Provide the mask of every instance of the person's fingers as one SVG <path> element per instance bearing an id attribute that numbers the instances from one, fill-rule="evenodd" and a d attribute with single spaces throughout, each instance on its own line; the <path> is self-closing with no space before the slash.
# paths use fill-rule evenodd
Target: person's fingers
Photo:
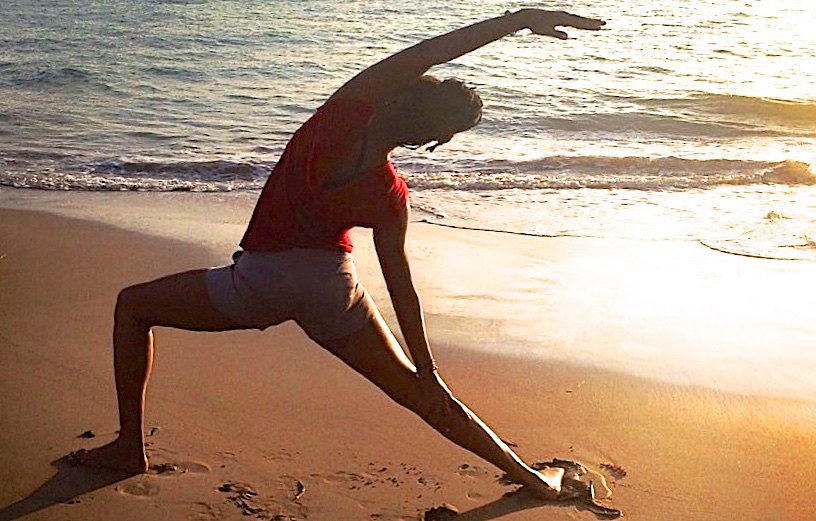
<path id="1" fill-rule="evenodd" d="M 565 12 L 562 12 L 560 18 L 554 25 L 561 26 L 567 26 L 587 30 L 598 30 L 607 23 L 603 20 L 585 17 Z"/>
<path id="2" fill-rule="evenodd" d="M 539 24 L 530 25 L 530 29 L 537 34 L 549 36 L 564 40 L 568 38 L 567 33 L 556 29 L 556 27 L 569 27 L 584 30 L 598 30 L 607 23 L 603 20 L 579 16 L 563 11 L 557 11 L 555 12 L 545 12 L 543 18 L 539 20 Z"/>

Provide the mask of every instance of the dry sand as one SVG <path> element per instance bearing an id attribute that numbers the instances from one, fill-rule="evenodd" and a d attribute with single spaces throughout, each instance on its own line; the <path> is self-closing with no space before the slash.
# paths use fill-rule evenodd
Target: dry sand
<path id="1" fill-rule="evenodd" d="M 448 502 L 463 511 L 458 520 L 596 519 L 571 507 L 536 504 L 501 497 L 509 489 L 497 483 L 498 471 L 445 440 L 312 343 L 292 324 L 263 332 L 200 334 L 163 329 L 157 331 L 157 358 L 148 398 L 149 454 L 154 465 L 169 464 L 167 471 L 120 480 L 104 472 L 70 467 L 61 459 L 73 449 L 95 446 L 113 438 L 117 424 L 111 369 L 110 332 L 113 303 L 120 287 L 176 271 L 220 263 L 225 257 L 205 248 L 42 213 L 0 209 L 0 520 L 149 520 L 272 519 L 351 520 L 417 520 L 429 508 Z M 437 344 L 437 357 L 451 388 L 532 463 L 557 457 L 577 460 L 606 475 L 614 495 L 606 502 L 623 510 L 627 518 L 639 520 L 706 520 L 807 521 L 816 519 L 816 402 L 727 395 L 716 391 L 680 387 L 562 363 L 503 357 Z M 469 237 L 466 233 L 421 227 L 418 248 Z M 586 254 L 580 242 L 565 243 L 551 261 L 567 263 L 569 255 Z M 432 261 L 420 254 L 414 270 L 433 274 Z M 360 262 L 363 279 L 374 269 L 372 261 Z M 79 437 L 90 429 L 93 439 Z"/>

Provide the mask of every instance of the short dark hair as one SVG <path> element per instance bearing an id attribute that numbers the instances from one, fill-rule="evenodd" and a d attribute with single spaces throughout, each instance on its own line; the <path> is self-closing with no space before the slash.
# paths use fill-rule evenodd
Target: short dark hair
<path id="1" fill-rule="evenodd" d="M 432 141 L 436 141 L 435 147 L 450 140 L 454 134 L 470 129 L 481 120 L 483 103 L 475 89 L 469 87 L 461 80 L 454 78 L 442 80 L 430 75 L 424 75 L 406 93 L 411 120 L 415 125 L 419 135 L 433 137 Z M 425 143 L 410 143 L 419 146 Z"/>

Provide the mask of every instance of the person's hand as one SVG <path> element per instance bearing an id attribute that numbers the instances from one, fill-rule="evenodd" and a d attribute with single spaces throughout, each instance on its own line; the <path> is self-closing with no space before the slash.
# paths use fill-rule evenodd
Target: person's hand
<path id="1" fill-rule="evenodd" d="M 536 34 L 554 37 L 560 39 L 568 39 L 568 34 L 555 28 L 557 27 L 571 27 L 584 30 L 598 30 L 607 23 L 602 20 L 578 16 L 562 11 L 549 11 L 538 9 L 524 9 L 515 14 L 523 19 L 524 26 Z"/>

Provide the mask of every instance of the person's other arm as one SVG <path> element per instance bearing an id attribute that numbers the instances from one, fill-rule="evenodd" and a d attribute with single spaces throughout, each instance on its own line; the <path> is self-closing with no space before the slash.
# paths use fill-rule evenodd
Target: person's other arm
<path id="1" fill-rule="evenodd" d="M 376 104 L 393 98 L 409 87 L 432 67 L 452 60 L 522 29 L 530 29 L 533 33 L 563 39 L 568 35 L 555 27 L 570 27 L 589 30 L 598 30 L 606 23 L 600 20 L 577 16 L 561 11 L 548 11 L 537 9 L 523 9 L 517 12 L 479 22 L 421 42 L 380 61 L 356 75 L 338 90 L 332 97 L 345 97 L 366 100 Z"/>
<path id="2" fill-rule="evenodd" d="M 374 238 L 375 248 L 401 331 L 405 340 L 406 346 L 420 376 L 432 373 L 435 367 L 428 340 L 420 300 L 412 280 L 410 266 L 406 249 L 406 240 L 410 209 L 406 208 L 399 217 L 387 225 L 378 226 L 374 230 Z"/>

